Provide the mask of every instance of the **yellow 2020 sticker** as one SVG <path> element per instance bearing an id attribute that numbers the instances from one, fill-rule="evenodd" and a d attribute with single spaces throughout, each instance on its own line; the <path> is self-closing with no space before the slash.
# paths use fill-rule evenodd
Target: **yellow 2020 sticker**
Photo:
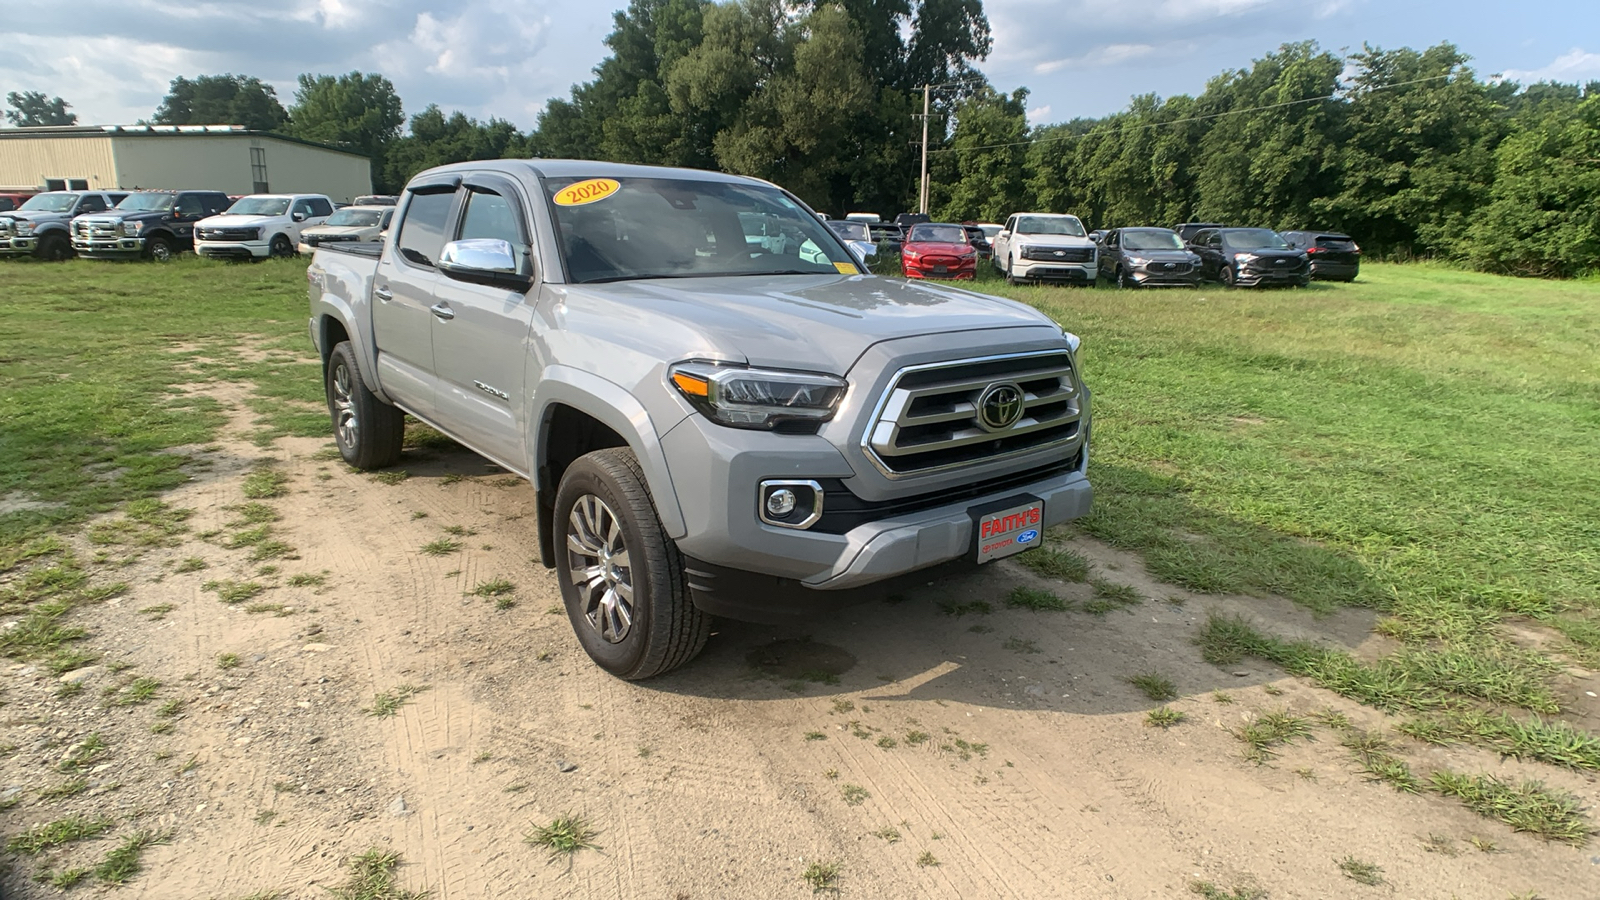
<path id="1" fill-rule="evenodd" d="M 601 178 L 578 182 L 562 189 L 555 194 L 554 202 L 561 206 L 573 206 L 584 205 L 602 200 L 610 196 L 620 189 L 620 183 L 613 179 Z"/>
<path id="2" fill-rule="evenodd" d="M 857 266 L 851 263 L 835 262 L 835 267 L 840 274 L 849 275 L 855 275 L 859 274 L 859 270 Z"/>

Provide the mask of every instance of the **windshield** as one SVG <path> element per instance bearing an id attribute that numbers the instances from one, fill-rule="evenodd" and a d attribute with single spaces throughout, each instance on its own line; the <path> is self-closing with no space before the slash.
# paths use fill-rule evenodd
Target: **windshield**
<path id="1" fill-rule="evenodd" d="M 359 208 L 345 208 L 335 212 L 325 220 L 324 225 L 333 226 L 372 227 L 379 224 L 384 213 L 383 209 Z"/>
<path id="2" fill-rule="evenodd" d="M 561 178 L 545 182 L 569 278 L 580 284 L 639 279 L 760 275 L 856 273 L 856 262 L 822 223 L 779 190 L 761 185 L 658 178 L 596 179 Z"/>
<path id="3" fill-rule="evenodd" d="M 1122 247 L 1129 251 L 1170 250 L 1184 250 L 1184 244 L 1176 233 L 1165 229 L 1125 229 L 1122 234 Z"/>
<path id="4" fill-rule="evenodd" d="M 176 195 L 167 193 L 146 192 L 130 194 L 115 207 L 121 210 L 144 211 L 165 211 L 171 209 L 174 204 Z"/>
<path id="5" fill-rule="evenodd" d="M 996 224 L 986 224 L 979 226 L 985 237 L 992 241 L 999 232 L 1003 230 L 1003 226 Z"/>
<path id="6" fill-rule="evenodd" d="M 290 202 L 289 198 L 265 197 L 246 197 L 239 200 L 226 210 L 226 214 L 233 215 L 282 216 L 287 212 Z"/>
<path id="7" fill-rule="evenodd" d="M 36 195 L 30 198 L 19 207 L 19 211 L 30 211 L 65 212 L 70 211 L 77 200 L 79 195 L 75 193 L 60 193 L 50 192 Z"/>
<path id="8" fill-rule="evenodd" d="M 908 240 L 912 242 L 967 243 L 967 235 L 965 229 L 960 225 L 928 224 L 920 224 L 912 227 L 909 233 Z"/>
<path id="9" fill-rule="evenodd" d="M 1084 237 L 1086 233 L 1080 220 L 1072 216 L 1021 216 L 1015 229 L 1018 234 L 1061 235 Z"/>
<path id="10" fill-rule="evenodd" d="M 398 201 L 398 197 L 390 195 L 364 195 L 354 198 L 353 205 L 359 206 L 392 206 L 396 205 Z"/>
<path id="11" fill-rule="evenodd" d="M 870 241 L 867 225 L 859 222 L 848 222 L 835 220 L 827 223 L 834 233 L 844 240 L 851 241 Z"/>
<path id="12" fill-rule="evenodd" d="M 1277 233 L 1267 229 L 1235 229 L 1223 232 L 1223 240 L 1229 248 L 1242 250 L 1257 249 L 1291 249 L 1287 242 Z"/>

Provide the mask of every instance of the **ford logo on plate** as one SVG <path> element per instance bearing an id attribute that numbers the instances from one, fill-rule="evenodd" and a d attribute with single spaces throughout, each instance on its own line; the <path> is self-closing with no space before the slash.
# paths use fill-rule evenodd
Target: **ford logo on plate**
<path id="1" fill-rule="evenodd" d="M 1038 538 L 1039 534 L 1038 530 L 1029 530 L 1023 532 L 1017 536 L 1016 540 L 1019 544 L 1023 544 L 1031 542 Z"/>

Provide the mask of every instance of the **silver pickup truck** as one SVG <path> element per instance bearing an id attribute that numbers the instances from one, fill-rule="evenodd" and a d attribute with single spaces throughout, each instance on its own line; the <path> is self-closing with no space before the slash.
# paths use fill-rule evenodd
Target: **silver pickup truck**
<path id="1" fill-rule="evenodd" d="M 566 609 L 583 648 L 599 666 L 625 679 L 649 678 L 692 660 L 708 639 L 711 615 L 771 622 L 828 611 L 880 592 L 893 578 L 937 566 L 968 567 L 1036 547 L 1045 528 L 1088 513 L 1089 393 L 1078 377 L 1077 338 L 1027 305 L 950 287 L 875 277 L 802 202 L 769 182 L 707 172 L 579 161 L 525 160 L 464 163 L 422 172 L 406 187 L 387 242 L 319 246 L 310 267 L 310 332 L 324 362 L 325 386 L 337 444 L 347 463 L 368 470 L 399 461 L 406 412 L 536 485 L 540 560 L 556 570 Z"/>

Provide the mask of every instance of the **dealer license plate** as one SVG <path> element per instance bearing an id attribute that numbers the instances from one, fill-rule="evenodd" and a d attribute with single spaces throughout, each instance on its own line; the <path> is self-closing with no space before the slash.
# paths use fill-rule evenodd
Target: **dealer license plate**
<path id="1" fill-rule="evenodd" d="M 932 274 L 947 274 L 949 270 L 947 266 L 939 265 L 931 267 Z"/>
<path id="2" fill-rule="evenodd" d="M 1042 545 L 1043 502 L 1038 499 L 1001 510 L 975 514 L 974 523 L 977 536 L 977 562 L 981 563 L 1015 554 Z"/>

